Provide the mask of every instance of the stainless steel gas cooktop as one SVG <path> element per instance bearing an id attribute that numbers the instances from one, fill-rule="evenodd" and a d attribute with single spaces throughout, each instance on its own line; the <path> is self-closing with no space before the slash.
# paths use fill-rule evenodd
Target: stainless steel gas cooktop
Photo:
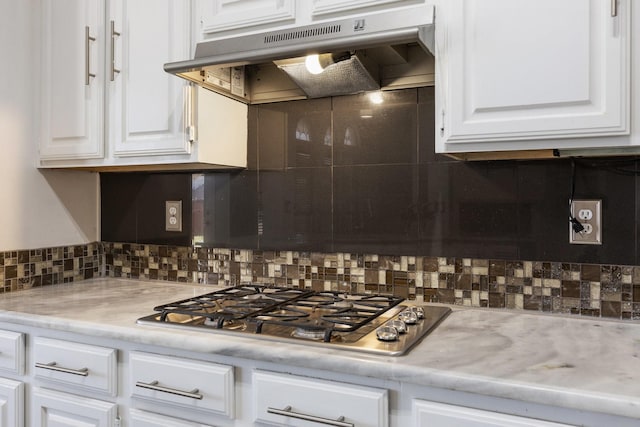
<path id="1" fill-rule="evenodd" d="M 402 298 L 388 295 L 350 294 L 272 287 L 260 285 L 244 285 L 217 291 L 155 307 L 154 314 L 138 319 L 138 324 L 180 328 L 187 328 L 221 334 L 244 335 L 264 339 L 395 356 L 404 354 L 439 324 L 452 311 L 446 307 L 425 305 L 415 306 L 404 305 Z"/>

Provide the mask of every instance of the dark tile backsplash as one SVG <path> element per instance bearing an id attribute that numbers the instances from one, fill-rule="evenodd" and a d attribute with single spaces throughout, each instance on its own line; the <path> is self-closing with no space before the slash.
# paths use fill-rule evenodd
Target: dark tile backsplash
<path id="1" fill-rule="evenodd" d="M 463 162 L 433 153 L 434 117 L 433 87 L 384 93 L 383 104 L 372 104 L 367 95 L 261 105 L 249 107 L 248 169 L 242 171 L 207 172 L 203 175 L 175 174 L 102 174 L 102 241 L 191 247 L 193 235 L 208 250 L 247 250 L 250 254 L 319 253 L 331 258 L 350 253 L 357 257 L 414 258 L 439 264 L 422 269 L 429 284 L 418 285 L 416 278 L 392 276 L 394 283 L 407 283 L 407 289 L 393 291 L 411 294 L 422 288 L 425 299 L 480 306 L 515 307 L 547 311 L 601 314 L 632 313 L 632 287 L 638 257 L 637 202 L 640 198 L 635 174 L 637 158 L 577 160 L 575 198 L 603 199 L 603 246 L 568 244 L 568 200 L 571 187 L 571 159 Z M 164 200 L 184 200 L 185 233 L 176 234 L 164 232 Z M 389 284 L 364 280 L 379 273 L 368 271 L 364 260 L 363 286 L 388 288 Z M 624 288 L 606 268 L 624 269 Z M 312 279 L 317 272 L 307 272 L 307 264 L 293 263 L 302 275 Z M 592 274 L 589 265 L 598 270 L 599 280 L 584 279 Z M 597 304 L 586 296 L 598 294 Z"/>
<path id="2" fill-rule="evenodd" d="M 158 244 L 189 245 L 191 241 L 192 201 L 192 178 L 190 174 L 101 173 L 100 177 L 101 185 L 101 227 L 102 239 L 106 241 L 116 241 L 139 242 Z M 183 211 L 183 232 L 165 232 L 165 201 L 182 201 Z"/>

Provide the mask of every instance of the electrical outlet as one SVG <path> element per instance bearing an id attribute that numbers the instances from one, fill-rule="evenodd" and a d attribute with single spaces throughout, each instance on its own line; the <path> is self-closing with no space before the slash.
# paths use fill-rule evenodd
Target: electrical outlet
<path id="1" fill-rule="evenodd" d="M 572 244 L 590 244 L 601 245 L 602 243 L 601 200 L 573 200 L 571 207 L 571 215 L 585 228 L 579 232 L 574 231 L 572 224 L 569 222 L 569 242 Z"/>
<path id="2" fill-rule="evenodd" d="M 182 232 L 182 201 L 165 201 L 165 227 L 166 231 L 171 231 Z"/>

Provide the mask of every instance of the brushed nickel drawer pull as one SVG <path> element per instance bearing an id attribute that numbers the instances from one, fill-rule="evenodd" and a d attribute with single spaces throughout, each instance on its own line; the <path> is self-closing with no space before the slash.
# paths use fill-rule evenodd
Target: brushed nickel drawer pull
<path id="1" fill-rule="evenodd" d="M 82 376 L 88 376 L 89 372 L 88 368 L 75 369 L 58 366 L 56 362 L 50 362 L 48 363 L 36 363 L 34 367 L 65 373 Z"/>
<path id="2" fill-rule="evenodd" d="M 611 0 L 611 16 L 613 17 L 617 17 L 618 13 L 618 9 L 617 0 Z"/>
<path id="3" fill-rule="evenodd" d="M 167 387 L 161 386 L 158 381 L 153 381 L 149 383 L 139 381 L 134 385 L 137 387 L 158 391 L 199 400 L 203 400 L 203 395 L 199 393 L 199 389 L 194 389 L 190 391 L 184 391 Z"/>
<path id="4" fill-rule="evenodd" d="M 356 427 L 353 423 L 344 422 L 345 417 L 341 416 L 335 420 L 299 413 L 293 412 L 291 406 L 287 406 L 283 409 L 279 409 L 268 407 L 267 412 L 271 414 L 279 415 L 314 422 L 331 426 L 338 427 Z"/>

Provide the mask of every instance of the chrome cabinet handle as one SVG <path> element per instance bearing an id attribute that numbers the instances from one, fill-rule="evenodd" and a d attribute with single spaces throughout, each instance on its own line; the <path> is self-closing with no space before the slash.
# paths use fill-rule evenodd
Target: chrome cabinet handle
<path id="1" fill-rule="evenodd" d="M 96 74 L 91 73 L 90 66 L 90 44 L 92 41 L 96 41 L 96 37 L 91 37 L 90 32 L 90 27 L 85 25 L 85 85 L 90 85 L 90 78 L 95 78 Z"/>
<path id="2" fill-rule="evenodd" d="M 199 400 L 203 400 L 203 395 L 199 393 L 199 391 L 197 388 L 190 391 L 184 391 L 167 387 L 160 386 L 158 381 L 153 381 L 149 383 L 139 381 L 134 385 L 137 387 L 158 391 Z"/>
<path id="3" fill-rule="evenodd" d="M 612 17 L 616 17 L 618 14 L 618 9 L 617 0 L 611 0 L 611 15 Z"/>
<path id="4" fill-rule="evenodd" d="M 50 362 L 48 363 L 35 363 L 35 367 L 65 373 L 82 376 L 88 376 L 89 372 L 88 368 L 75 369 L 58 366 L 56 362 Z"/>
<path id="5" fill-rule="evenodd" d="M 268 407 L 267 410 L 268 413 L 278 415 L 314 422 L 331 426 L 340 427 L 356 427 L 353 423 L 344 422 L 344 416 L 341 416 L 335 420 L 299 413 L 293 412 L 291 406 L 287 406 L 283 409 L 279 409 Z"/>
<path id="6" fill-rule="evenodd" d="M 115 38 L 120 36 L 122 33 L 115 31 L 115 24 L 114 20 L 110 20 L 111 38 L 111 44 L 110 42 L 111 50 L 111 67 L 110 80 L 113 81 L 115 80 L 115 73 L 121 73 L 119 69 L 115 68 Z"/>

